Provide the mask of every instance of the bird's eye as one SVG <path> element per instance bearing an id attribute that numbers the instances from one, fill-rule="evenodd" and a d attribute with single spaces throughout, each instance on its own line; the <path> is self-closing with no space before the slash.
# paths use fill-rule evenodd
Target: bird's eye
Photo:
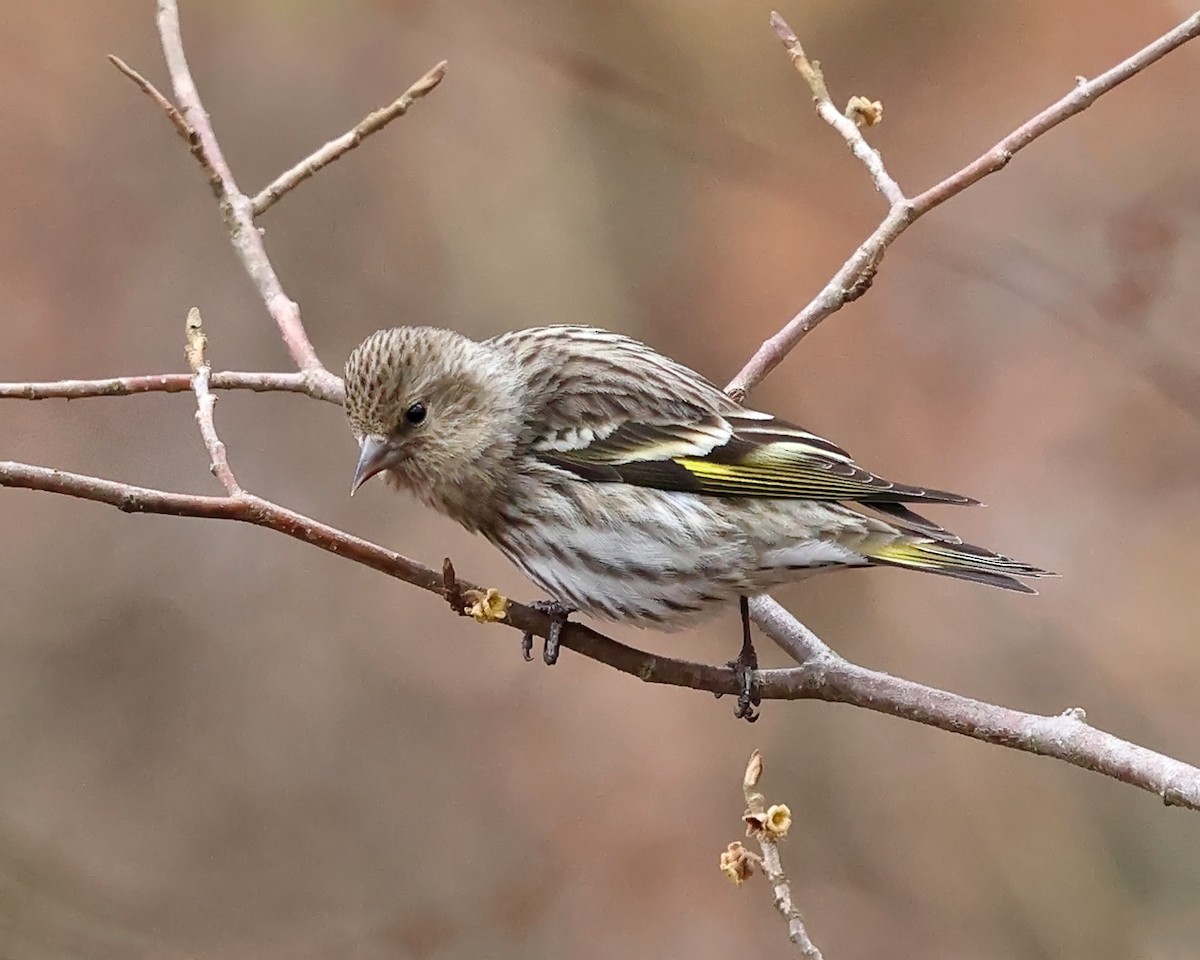
<path id="1" fill-rule="evenodd" d="M 418 402 L 413 404 L 406 410 L 405 415 L 406 420 L 411 424 L 416 425 L 421 423 L 425 420 L 427 413 L 426 406 L 422 403 Z"/>

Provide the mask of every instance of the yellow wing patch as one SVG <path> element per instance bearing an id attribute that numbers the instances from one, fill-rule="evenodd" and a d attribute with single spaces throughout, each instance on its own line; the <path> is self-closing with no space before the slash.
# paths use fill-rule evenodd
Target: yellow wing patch
<path id="1" fill-rule="evenodd" d="M 680 457 L 672 460 L 698 480 L 703 491 L 724 494 L 763 497 L 830 499 L 850 499 L 869 493 L 877 493 L 889 486 L 864 471 L 855 476 L 839 476 L 820 466 L 810 466 L 796 460 L 778 460 L 771 458 L 764 463 L 745 462 L 733 464 L 692 457 Z"/>

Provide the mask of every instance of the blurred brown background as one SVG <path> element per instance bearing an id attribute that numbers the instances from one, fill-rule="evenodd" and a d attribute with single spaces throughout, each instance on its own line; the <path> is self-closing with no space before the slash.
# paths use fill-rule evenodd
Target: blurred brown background
<path id="1" fill-rule="evenodd" d="M 762 882 L 735 891 L 715 868 L 720 850 L 740 833 L 740 774 L 751 747 L 765 749 L 768 793 L 798 815 L 785 860 L 814 936 L 829 958 L 1177 958 L 1200 954 L 1200 819 L 1092 774 L 858 710 L 819 703 L 768 704 L 757 727 L 733 721 L 729 700 L 649 686 L 567 653 L 554 671 L 520 661 L 515 633 L 454 620 L 437 599 L 263 530 L 142 516 L 44 494 L 0 490 L 0 956 L 7 958 L 702 958 L 793 955 Z M 262 220 L 275 263 L 330 368 L 376 327 L 421 320 L 481 334 L 556 320 L 602 324 L 643 338 L 722 382 L 820 286 L 882 216 L 883 204 L 839 140 L 816 120 L 760 5 L 742 2 L 183 2 L 183 27 L 193 69 L 239 181 L 250 191 L 393 96 L 440 58 L 451 60 L 447 82 L 408 116 L 290 196 Z M 1200 46 L 1189 46 L 1129 83 L 912 230 L 889 255 L 873 292 L 818 330 L 757 392 L 755 400 L 837 439 L 882 473 L 978 495 L 991 509 L 937 514 L 963 535 L 1065 573 L 1034 599 L 893 571 L 821 579 L 778 596 L 845 655 L 880 669 L 1036 712 L 1083 705 L 1094 723 L 1187 760 L 1199 759 L 1200 366 L 1196 91 Z M 218 367 L 287 370 L 288 359 L 230 248 L 203 178 L 155 108 L 103 61 L 114 51 L 167 87 L 149 2 L 0 4 L 0 381 L 181 370 L 184 311 L 201 306 Z M 1174 3 L 859 1 L 783 6 L 842 99 L 859 92 L 885 101 L 885 123 L 870 135 L 909 192 L 929 186 L 1056 97 L 1165 31 L 1189 11 Z M 252 490 L 435 564 L 448 552 L 465 574 L 522 598 L 535 591 L 490 548 L 380 485 L 346 498 L 356 452 L 339 410 L 296 396 L 225 395 L 217 419 L 240 479 Z M 188 395 L 0 405 L 0 456 L 172 488 L 214 493 Z M 615 634 L 664 652 L 719 662 L 737 649 L 732 614 L 701 635 Z"/>

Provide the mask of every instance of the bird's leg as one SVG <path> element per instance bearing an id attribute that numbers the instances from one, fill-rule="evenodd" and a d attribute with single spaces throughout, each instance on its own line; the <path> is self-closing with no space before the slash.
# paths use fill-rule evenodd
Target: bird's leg
<path id="1" fill-rule="evenodd" d="M 529 607 L 544 613 L 552 619 L 543 650 L 543 660 L 548 665 L 554 665 L 557 661 L 560 649 L 562 631 L 570 615 L 575 609 L 553 600 L 539 600 L 531 603 Z M 527 662 L 532 660 L 532 649 L 535 635 L 531 632 L 526 632 L 522 640 L 522 655 Z"/>
<path id="2" fill-rule="evenodd" d="M 741 650 L 737 658 L 727 665 L 737 672 L 741 688 L 734 716 L 752 723 L 759 718 L 758 706 L 761 702 L 761 696 L 757 688 L 755 673 L 758 668 L 758 657 L 752 641 L 748 598 L 744 595 L 739 597 L 739 607 L 743 631 L 743 642 Z"/>

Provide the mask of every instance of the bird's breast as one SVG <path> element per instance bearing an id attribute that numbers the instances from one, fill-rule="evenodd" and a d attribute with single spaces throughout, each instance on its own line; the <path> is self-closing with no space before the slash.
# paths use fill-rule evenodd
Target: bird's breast
<path id="1" fill-rule="evenodd" d="M 744 543 L 710 508 L 695 498 L 623 485 L 568 481 L 541 485 L 526 501 L 510 522 L 486 533 L 531 580 L 554 599 L 591 615 L 665 629 L 683 626 L 712 605 L 732 601 L 747 585 L 743 572 L 747 566 Z"/>

